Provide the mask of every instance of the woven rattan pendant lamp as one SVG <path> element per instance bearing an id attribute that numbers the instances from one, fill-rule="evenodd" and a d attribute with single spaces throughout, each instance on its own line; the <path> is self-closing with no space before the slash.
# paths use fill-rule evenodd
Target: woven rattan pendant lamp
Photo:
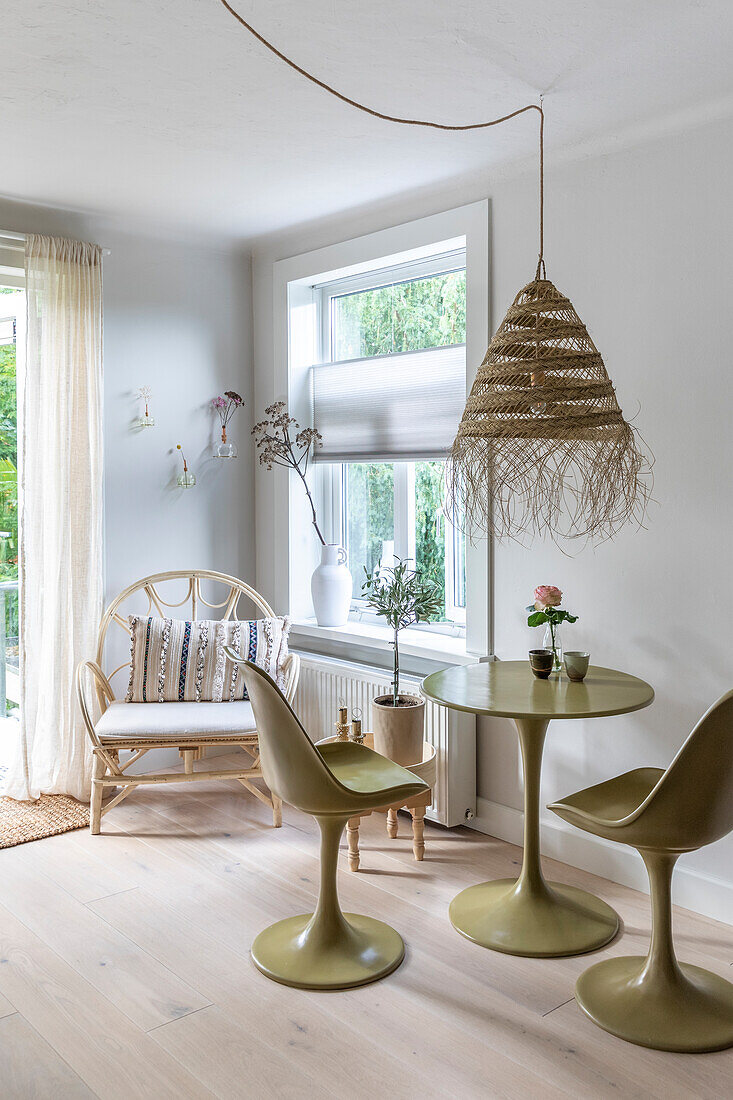
<path id="1" fill-rule="evenodd" d="M 534 533 L 595 539 L 611 537 L 628 520 L 642 522 L 649 498 L 651 462 L 635 429 L 624 419 L 601 356 L 571 303 L 546 277 L 544 258 L 544 113 L 542 104 L 531 104 L 488 122 L 454 125 L 388 115 L 349 98 L 295 63 L 255 30 L 226 0 L 220 2 L 248 32 L 289 67 L 325 91 L 358 110 L 391 123 L 452 131 L 486 129 L 533 110 L 539 112 L 539 256 L 534 279 L 520 290 L 492 340 L 474 381 L 448 461 L 448 511 L 459 516 L 470 535 L 488 534 L 518 538 Z"/>
<path id="2" fill-rule="evenodd" d="M 451 452 L 448 473 L 450 502 L 471 532 L 518 538 L 528 534 L 547 533 L 554 537 L 609 538 L 628 520 L 642 522 L 649 496 L 651 464 L 636 430 L 624 419 L 601 356 L 570 301 L 546 276 L 544 257 L 544 114 L 540 105 L 539 196 L 539 256 L 534 279 L 519 291 L 495 334 L 475 378 Z"/>
<path id="3" fill-rule="evenodd" d="M 468 527 L 475 532 L 484 520 L 489 532 L 500 537 L 547 532 L 554 536 L 599 538 L 611 537 L 625 522 L 636 518 L 641 524 L 648 499 L 650 463 L 635 429 L 625 421 L 602 359 L 570 301 L 538 270 L 533 281 L 518 293 L 491 342 L 476 377 L 451 451 L 449 478 L 451 499 L 466 516 Z"/>

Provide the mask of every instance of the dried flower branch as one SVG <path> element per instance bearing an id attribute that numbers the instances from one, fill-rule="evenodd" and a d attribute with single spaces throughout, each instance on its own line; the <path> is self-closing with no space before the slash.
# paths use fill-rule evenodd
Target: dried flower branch
<path id="1" fill-rule="evenodd" d="M 325 546 L 325 541 L 318 525 L 315 506 L 307 483 L 306 476 L 311 453 L 321 445 L 321 434 L 314 428 L 301 429 L 295 419 L 289 415 L 284 401 L 279 401 L 265 408 L 265 419 L 255 425 L 252 430 L 259 456 L 259 462 L 269 470 L 276 466 L 281 466 L 295 471 L 302 481 L 312 512 L 312 522 L 321 544 Z M 291 427 L 295 435 L 291 435 Z"/>

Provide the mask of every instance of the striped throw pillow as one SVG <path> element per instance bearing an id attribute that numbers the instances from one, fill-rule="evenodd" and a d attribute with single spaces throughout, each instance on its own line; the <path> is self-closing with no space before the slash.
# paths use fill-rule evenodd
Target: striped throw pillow
<path id="1" fill-rule="evenodd" d="M 288 653 L 289 618 L 274 618 L 249 621 L 184 620 L 130 616 L 131 658 L 127 702 L 201 701 L 221 702 L 248 699 L 240 669 L 226 658 L 224 647 L 228 645 L 267 671 L 279 685 L 283 686 L 282 666 Z"/>

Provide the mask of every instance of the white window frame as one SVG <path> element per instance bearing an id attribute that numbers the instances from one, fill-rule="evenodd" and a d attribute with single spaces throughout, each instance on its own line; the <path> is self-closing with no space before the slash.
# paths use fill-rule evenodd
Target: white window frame
<path id="1" fill-rule="evenodd" d="M 466 270 L 466 248 L 462 247 L 432 254 L 411 262 L 391 265 L 312 286 L 318 315 L 317 327 L 320 339 L 317 362 L 332 362 L 336 360 L 333 337 L 333 301 L 342 296 L 450 273 Z M 414 462 L 394 461 L 394 553 L 398 558 L 416 561 L 414 517 L 415 501 Z M 325 534 L 329 541 L 346 545 L 344 504 L 346 496 L 345 463 L 324 464 L 322 477 L 319 481 L 317 507 L 325 522 Z M 416 625 L 417 630 L 465 636 L 465 608 L 454 605 L 454 532 L 451 524 L 447 522 L 445 583 L 447 621 Z M 350 618 L 360 622 L 380 622 L 379 618 L 367 608 L 365 600 L 355 596 L 352 601 Z"/>
<path id="2" fill-rule="evenodd" d="M 465 247 L 467 280 L 466 319 L 467 393 L 489 341 L 489 260 L 488 201 L 481 201 L 272 263 L 272 361 L 258 360 L 256 378 L 257 407 L 279 400 L 287 400 L 291 414 L 303 424 L 309 424 L 312 411 L 307 371 L 316 358 L 320 341 L 318 326 L 320 315 L 314 286 L 383 270 L 387 256 L 390 268 Z M 273 602 L 283 611 L 288 609 L 294 620 L 296 640 L 299 622 L 311 638 L 320 631 L 313 625 L 309 586 L 310 576 L 318 561 L 318 547 L 304 505 L 302 489 L 286 471 L 258 472 L 258 577 L 261 564 Z M 488 538 L 466 544 L 466 655 L 484 657 L 492 654 L 491 619 L 491 548 Z M 317 489 L 326 464 L 316 464 L 313 479 Z M 345 643 L 352 643 L 347 626 L 336 632 Z M 327 501 L 323 521 L 330 522 Z M 385 641 L 375 638 L 375 646 L 382 647 Z"/>

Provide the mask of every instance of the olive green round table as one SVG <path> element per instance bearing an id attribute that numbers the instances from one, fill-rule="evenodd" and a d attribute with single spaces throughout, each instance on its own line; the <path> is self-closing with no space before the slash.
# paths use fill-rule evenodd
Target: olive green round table
<path id="1" fill-rule="evenodd" d="M 547 728 L 552 718 L 573 719 L 613 716 L 641 709 L 653 702 L 654 691 L 645 681 L 618 671 L 591 666 L 583 683 L 571 683 L 563 673 L 544 680 L 535 679 L 526 660 L 453 667 L 431 674 L 422 683 L 422 692 L 431 700 L 446 707 L 481 715 L 514 718 L 518 731 L 524 771 L 524 857 L 518 880 L 504 879 L 479 884 L 460 892 L 450 905 L 450 921 L 459 932 L 476 943 L 505 953 L 534 957 L 570 956 L 597 949 L 612 939 L 618 928 L 618 916 L 612 908 L 596 897 L 578 888 L 545 880 L 541 870 L 539 839 L 540 781 L 542 755 Z"/>

